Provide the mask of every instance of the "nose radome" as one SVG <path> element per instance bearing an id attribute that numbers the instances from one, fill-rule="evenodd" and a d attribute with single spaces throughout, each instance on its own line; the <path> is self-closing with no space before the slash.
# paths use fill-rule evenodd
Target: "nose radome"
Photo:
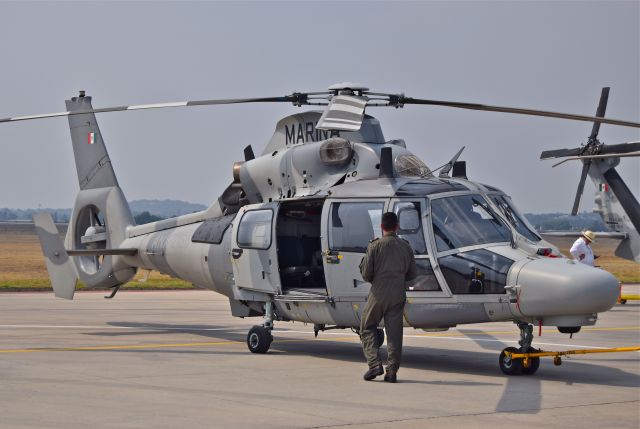
<path id="1" fill-rule="evenodd" d="M 519 302 L 520 311 L 525 315 L 534 317 L 580 315 L 597 313 L 607 311 L 615 305 L 619 294 L 619 284 L 617 279 L 605 270 L 588 266 L 575 261 L 563 258 L 540 258 L 532 261 L 522 267 L 517 277 L 517 283 L 520 287 Z"/>

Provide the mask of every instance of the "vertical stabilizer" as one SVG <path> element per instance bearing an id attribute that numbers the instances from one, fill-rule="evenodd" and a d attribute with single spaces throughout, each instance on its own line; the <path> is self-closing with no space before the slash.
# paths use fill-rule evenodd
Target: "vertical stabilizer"
<path id="1" fill-rule="evenodd" d="M 107 288 L 120 286 L 130 280 L 136 274 L 136 268 L 128 265 L 121 253 L 111 251 L 117 249 L 126 238 L 126 227 L 135 223 L 127 201 L 118 183 L 110 160 L 94 113 L 80 113 L 69 116 L 69 124 L 80 189 L 77 195 L 67 233 L 66 244 L 69 251 L 80 253 L 72 258 L 79 280 L 89 287 Z M 91 97 L 86 96 L 82 90 L 79 96 L 65 101 L 69 112 L 83 112 L 92 110 Z"/>
<path id="2" fill-rule="evenodd" d="M 114 172 L 94 113 L 72 115 L 68 117 L 80 189 L 80 190 L 119 186 Z M 79 111 L 92 110 L 91 97 L 83 95 L 85 91 L 81 91 L 79 96 L 66 101 L 67 111 Z"/>

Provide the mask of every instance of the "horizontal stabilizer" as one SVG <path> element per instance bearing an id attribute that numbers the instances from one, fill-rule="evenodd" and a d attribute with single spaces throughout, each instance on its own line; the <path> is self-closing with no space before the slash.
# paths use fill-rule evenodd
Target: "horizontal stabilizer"
<path id="1" fill-rule="evenodd" d="M 90 249 L 70 250 L 66 250 L 67 255 L 72 256 L 107 256 L 109 255 L 116 256 L 114 255 L 132 256 L 138 253 L 138 249 L 132 248 L 118 248 L 114 249 Z"/>
<path id="2" fill-rule="evenodd" d="M 67 299 L 73 299 L 77 280 L 77 275 L 70 259 L 65 249 L 61 238 L 50 214 L 45 212 L 34 214 L 33 218 L 44 256 L 52 287 L 56 297 Z"/>

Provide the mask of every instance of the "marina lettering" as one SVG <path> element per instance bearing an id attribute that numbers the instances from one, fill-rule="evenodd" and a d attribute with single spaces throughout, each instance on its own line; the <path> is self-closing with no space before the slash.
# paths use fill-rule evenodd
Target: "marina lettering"
<path id="1" fill-rule="evenodd" d="M 306 122 L 302 123 L 293 123 L 290 128 L 289 125 L 285 125 L 285 145 L 294 144 L 298 144 L 310 142 L 315 142 L 325 140 L 331 137 L 340 137 L 340 132 L 336 130 L 321 130 L 316 128 L 317 123 L 311 122 Z"/>

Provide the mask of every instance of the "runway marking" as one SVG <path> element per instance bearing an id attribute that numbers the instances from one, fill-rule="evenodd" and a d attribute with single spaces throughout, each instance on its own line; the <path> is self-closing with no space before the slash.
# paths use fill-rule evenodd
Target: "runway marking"
<path id="1" fill-rule="evenodd" d="M 37 348 L 15 349 L 0 349 L 0 353 L 26 353 L 49 352 L 74 351 L 101 351 L 116 350 L 139 349 L 167 348 L 188 347 L 202 347 L 224 345 L 240 345 L 247 344 L 243 341 L 235 341 L 230 340 L 226 341 L 206 342 L 178 343 L 167 343 L 130 345 L 83 346 L 75 347 L 47 347 Z M 309 342 L 313 340 L 303 339 L 281 339 L 272 341 L 275 343 Z M 349 337 L 344 338 L 318 339 L 316 341 L 344 341 L 357 340 L 357 338 Z"/>
<path id="2" fill-rule="evenodd" d="M 208 346 L 234 344 L 242 344 L 245 342 L 235 341 L 220 341 L 216 342 L 207 342 L 185 343 L 150 344 L 130 345 L 89 346 L 81 347 L 62 347 L 16 349 L 4 349 L 0 350 L 0 353 L 26 353 L 45 352 L 68 351 L 90 351 L 113 350 L 140 349 L 160 348 L 183 347 L 191 347 Z"/>
<path id="3" fill-rule="evenodd" d="M 26 329 L 30 328 L 45 329 L 90 329 L 94 330 L 119 329 L 160 330 L 189 331 L 219 331 L 233 329 L 237 328 L 201 328 L 193 327 L 191 328 L 187 327 L 139 326 L 124 326 L 102 325 L 0 325 L 0 329 L 19 329 L 23 328 Z"/>

